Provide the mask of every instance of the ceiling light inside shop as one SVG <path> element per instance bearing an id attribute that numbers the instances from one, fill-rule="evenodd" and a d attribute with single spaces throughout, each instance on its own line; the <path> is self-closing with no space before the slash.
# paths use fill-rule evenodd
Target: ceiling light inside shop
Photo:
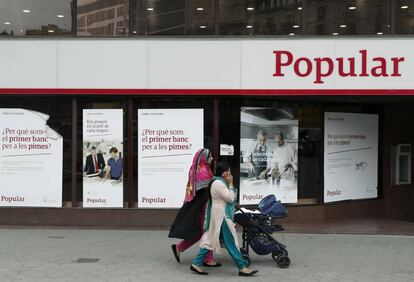
<path id="1" fill-rule="evenodd" d="M 64 18 L 64 15 L 59 14 L 58 13 L 57 18 Z"/>
<path id="2" fill-rule="evenodd" d="M 377 32 L 377 35 L 383 35 L 383 32 Z"/>
<path id="3" fill-rule="evenodd" d="M 346 28 L 348 26 L 344 24 L 343 24 L 339 26 L 342 28 Z"/>
<path id="4" fill-rule="evenodd" d="M 199 7 L 195 10 L 199 11 L 203 11 L 204 9 L 205 8 Z"/>
<path id="5" fill-rule="evenodd" d="M 247 24 L 246 28 L 250 29 L 254 27 L 252 25 L 248 25 Z"/>
<path id="6" fill-rule="evenodd" d="M 23 9 L 22 12 L 25 13 L 30 13 L 31 11 L 27 9 Z"/>
<path id="7" fill-rule="evenodd" d="M 134 30 L 132 33 L 135 34 L 138 32 Z"/>
<path id="8" fill-rule="evenodd" d="M 49 33 L 54 33 L 54 30 L 49 29 L 48 32 Z"/>
<path id="9" fill-rule="evenodd" d="M 408 9 L 408 5 L 403 5 L 405 6 L 401 6 L 401 9 Z"/>
<path id="10" fill-rule="evenodd" d="M 289 33 L 290 36 L 294 36 L 296 34 L 294 33 Z"/>
<path id="11" fill-rule="evenodd" d="M 11 25 L 11 23 L 9 22 L 4 22 L 5 25 Z"/>
<path id="12" fill-rule="evenodd" d="M 295 28 L 299 28 L 301 26 L 297 25 L 294 25 L 291 27 Z"/>
<path id="13" fill-rule="evenodd" d="M 204 25 L 202 25 L 198 27 L 201 29 L 206 29 L 208 27 Z"/>
<path id="14" fill-rule="evenodd" d="M 255 9 L 252 7 L 247 7 L 248 12 L 249 11 L 253 11 Z"/>
<path id="15" fill-rule="evenodd" d="M 296 8 L 299 10 L 300 10 L 304 9 L 301 7 Z"/>
<path id="16" fill-rule="evenodd" d="M 355 10 L 357 8 L 355 6 L 351 6 L 347 8 L 350 10 Z"/>
<path id="17" fill-rule="evenodd" d="M 331 34 L 335 36 L 339 35 L 339 33 L 335 32 Z"/>
<path id="18" fill-rule="evenodd" d="M 154 11 L 154 8 L 148 7 L 150 8 L 145 9 L 148 11 Z"/>

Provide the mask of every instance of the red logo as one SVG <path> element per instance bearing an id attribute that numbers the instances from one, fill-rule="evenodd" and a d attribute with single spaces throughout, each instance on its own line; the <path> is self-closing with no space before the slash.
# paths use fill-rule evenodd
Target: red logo
<path id="1" fill-rule="evenodd" d="M 371 76 L 376 77 L 400 77 L 399 68 L 400 62 L 404 62 L 405 58 L 403 57 L 393 57 L 389 59 L 382 57 L 377 57 L 369 58 L 367 50 L 359 50 L 359 59 L 360 65 L 356 67 L 356 57 L 350 57 L 346 58 L 342 57 L 335 58 L 325 57 L 320 57 L 312 58 L 302 57 L 296 58 L 291 52 L 284 50 L 273 51 L 275 58 L 275 70 L 274 77 L 283 77 L 287 68 L 293 67 L 294 73 L 300 77 L 314 76 L 314 84 L 324 84 L 323 78 L 328 77 L 334 74 L 338 74 L 341 77 L 367 77 Z M 392 73 L 387 73 L 387 64 L 392 65 Z M 369 63 L 371 67 L 367 67 Z"/>

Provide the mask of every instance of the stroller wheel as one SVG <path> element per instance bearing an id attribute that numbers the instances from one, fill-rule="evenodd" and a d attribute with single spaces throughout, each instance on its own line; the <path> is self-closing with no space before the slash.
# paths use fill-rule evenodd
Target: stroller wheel
<path id="1" fill-rule="evenodd" d="M 288 256 L 283 255 L 279 255 L 276 259 L 276 261 L 277 265 L 281 268 L 287 268 L 290 264 L 290 260 Z"/>
<path id="2" fill-rule="evenodd" d="M 286 254 L 281 250 L 275 250 L 277 251 L 273 251 L 271 255 L 274 261 L 277 261 L 277 258 L 282 255 L 288 256 L 286 255 L 288 254 Z"/>
<path id="3" fill-rule="evenodd" d="M 251 261 L 248 255 L 244 254 L 242 254 L 242 257 L 247 263 L 246 267 L 249 267 L 251 263 Z"/>

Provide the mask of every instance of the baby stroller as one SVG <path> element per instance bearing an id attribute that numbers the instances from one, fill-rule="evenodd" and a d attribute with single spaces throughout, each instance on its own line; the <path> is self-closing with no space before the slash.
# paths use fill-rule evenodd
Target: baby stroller
<path id="1" fill-rule="evenodd" d="M 245 210 L 236 207 L 237 211 L 234 218 L 236 223 L 237 223 L 243 227 L 242 240 L 242 248 L 239 248 L 244 259 L 250 264 L 251 261 L 249 257 L 249 246 L 259 255 L 264 255 L 271 254 L 272 258 L 280 268 L 287 268 L 290 264 L 290 260 L 288 256 L 288 252 L 286 246 L 274 239 L 271 234 L 274 232 L 284 230 L 280 225 L 273 225 L 272 220 L 279 218 L 283 218 L 287 216 L 287 212 L 284 206 L 278 200 L 277 202 L 274 195 L 269 195 L 261 200 L 258 206 L 260 212 L 256 212 Z"/>

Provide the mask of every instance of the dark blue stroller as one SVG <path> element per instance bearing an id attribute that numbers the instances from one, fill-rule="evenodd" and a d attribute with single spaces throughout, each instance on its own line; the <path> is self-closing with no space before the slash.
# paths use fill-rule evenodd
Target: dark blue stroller
<path id="1" fill-rule="evenodd" d="M 283 230 L 283 227 L 272 223 L 274 219 L 287 217 L 287 212 L 284 206 L 278 200 L 277 202 L 274 195 L 269 195 L 261 200 L 258 206 L 260 213 L 246 212 L 236 206 L 238 211 L 235 214 L 235 222 L 243 227 L 242 240 L 242 246 L 240 250 L 244 259 L 250 264 L 251 261 L 249 257 L 249 246 L 259 255 L 264 255 L 271 254 L 272 258 L 280 268 L 287 268 L 290 264 L 290 260 L 288 256 L 288 252 L 286 246 L 274 239 L 271 234 L 275 232 Z"/>

